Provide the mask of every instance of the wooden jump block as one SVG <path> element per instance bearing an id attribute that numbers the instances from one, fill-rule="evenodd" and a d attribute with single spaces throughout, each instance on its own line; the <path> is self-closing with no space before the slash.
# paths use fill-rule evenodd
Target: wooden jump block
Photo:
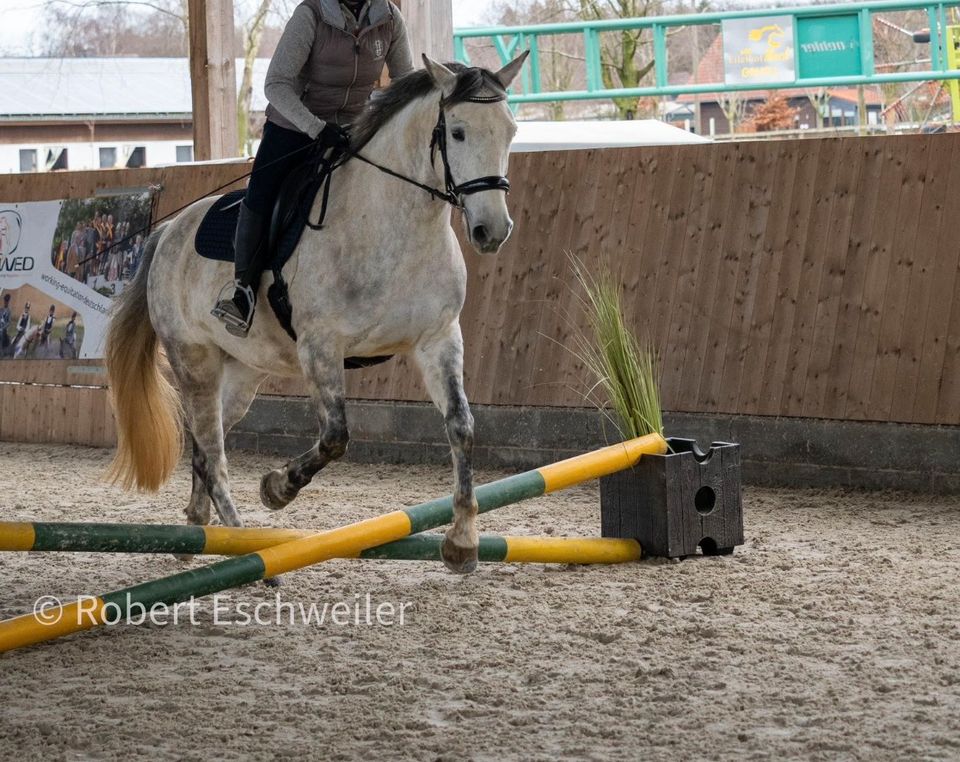
<path id="1" fill-rule="evenodd" d="M 644 455 L 635 467 L 603 477 L 600 481 L 601 497 L 601 532 L 604 537 L 631 538 L 638 540 L 645 556 L 681 558 L 695 554 L 699 546 L 704 555 L 725 555 L 744 542 L 742 511 L 740 453 L 738 444 L 716 442 L 704 453 L 697 446 L 694 439 L 667 438 L 672 452 L 664 455 Z"/>

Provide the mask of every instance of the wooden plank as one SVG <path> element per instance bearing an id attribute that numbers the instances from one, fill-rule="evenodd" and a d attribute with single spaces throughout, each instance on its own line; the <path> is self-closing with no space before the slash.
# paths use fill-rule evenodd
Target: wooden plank
<path id="1" fill-rule="evenodd" d="M 767 359 L 771 353 L 770 344 L 774 316 L 778 301 L 776 289 L 784 259 L 784 249 L 789 235 L 790 213 L 795 202 L 799 152 L 794 144 L 778 141 L 776 168 L 763 238 L 759 245 L 762 259 L 757 266 L 763 269 L 763 276 L 756 290 L 749 326 L 742 326 L 739 351 L 743 353 L 742 365 L 755 371 L 744 373 L 742 367 L 736 411 L 749 414 L 758 414 L 759 400 L 763 377 L 762 369 L 766 367 Z"/>
<path id="2" fill-rule="evenodd" d="M 939 397 L 937 401 L 937 414 L 934 422 L 949 425 L 960 425 L 960 301 L 955 290 L 950 308 L 950 314 L 945 343 L 945 354 L 942 372 L 939 375 Z M 960 271 L 954 274 L 954 281 L 960 280 Z"/>
<path id="3" fill-rule="evenodd" d="M 755 147 L 748 143 L 735 143 L 734 147 L 736 152 L 733 183 L 736 191 L 732 194 L 723 225 L 723 234 L 716 255 L 719 261 L 717 275 L 710 299 L 703 304 L 711 316 L 708 324 L 704 327 L 707 335 L 699 385 L 698 402 L 704 411 L 720 411 L 719 399 L 721 395 L 722 372 L 730 341 L 731 324 L 736 296 L 735 290 L 742 261 L 741 253 L 753 206 L 750 190 L 756 165 L 752 153 Z"/>
<path id="4" fill-rule="evenodd" d="M 798 295 L 790 341 L 790 352 L 785 381 L 785 395 L 781 403 L 782 414 L 796 416 L 802 415 L 804 389 L 813 343 L 821 277 L 824 265 L 823 253 L 829 245 L 829 221 L 833 206 L 837 199 L 837 184 L 841 171 L 842 139 L 826 139 L 822 145 L 816 183 L 818 190 L 810 217 L 805 221 L 811 230 L 806 239 L 799 276 Z"/>
<path id="5" fill-rule="evenodd" d="M 748 187 L 742 191 L 747 197 L 747 218 L 743 225 L 745 235 L 739 248 L 738 276 L 734 288 L 731 307 L 732 311 L 717 393 L 718 409 L 725 412 L 738 410 L 745 365 L 749 354 L 758 351 L 751 321 L 757 298 L 769 279 L 769 261 L 763 246 L 774 194 L 783 188 L 782 169 L 790 165 L 784 159 L 784 147 L 776 143 L 753 143 L 748 145 L 751 150 L 748 159 L 754 163 L 753 178 Z"/>
<path id="6" fill-rule="evenodd" d="M 938 230 L 934 234 L 925 238 L 921 245 L 930 246 L 935 254 L 930 276 L 932 283 L 923 321 L 925 327 L 922 351 L 916 387 L 917 391 L 911 421 L 924 424 L 941 423 L 949 425 L 960 424 L 960 405 L 945 404 L 942 415 L 938 418 L 938 406 L 942 400 L 951 400 L 954 380 L 950 374 L 957 374 L 956 363 L 947 369 L 948 343 L 953 342 L 953 360 L 957 353 L 956 349 L 960 341 L 956 322 L 951 333 L 951 314 L 960 302 L 957 297 L 960 280 L 960 249 L 957 245 L 956 220 L 960 220 L 960 193 L 952 192 L 946 196 Z M 952 149 L 949 163 L 949 178 L 946 186 L 953 192 L 960 184 L 960 143 L 950 140 Z"/>
<path id="7" fill-rule="evenodd" d="M 837 315 L 837 323 L 829 360 L 830 376 L 821 406 L 822 416 L 829 418 L 842 418 L 848 401 L 848 395 L 853 378 L 855 349 L 862 310 L 866 274 L 874 249 L 871 245 L 877 223 L 884 165 L 883 137 L 860 141 L 863 153 L 859 180 L 853 199 L 853 206 L 849 213 L 851 222 Z"/>
<path id="8" fill-rule="evenodd" d="M 712 171 L 714 175 L 713 192 L 704 200 L 708 207 L 698 263 L 694 296 L 687 315 L 693 322 L 680 376 L 675 409 L 679 411 L 697 411 L 701 406 L 699 391 L 709 340 L 709 325 L 712 315 L 710 311 L 715 303 L 716 284 L 720 270 L 722 245 L 725 227 L 735 194 L 734 177 L 737 160 L 736 148 L 732 143 L 717 147 L 716 159 Z"/>
<path id="9" fill-rule="evenodd" d="M 670 324 L 662 358 L 662 368 L 661 395 L 664 408 L 670 410 L 680 410 L 680 384 L 691 333 L 698 321 L 694 311 L 699 266 L 701 261 L 703 240 L 708 222 L 710 207 L 706 200 L 711 198 L 716 175 L 717 152 L 710 146 L 698 146 L 690 152 L 690 161 L 693 172 L 692 179 L 696 192 L 691 194 L 691 208 L 684 231 L 684 241 L 679 257 L 679 268 L 674 297 L 669 310 Z"/>
<path id="10" fill-rule="evenodd" d="M 548 404 L 556 405 L 565 403 L 586 406 L 591 403 L 583 396 L 594 381 L 585 379 L 582 373 L 574 372 L 579 368 L 573 356 L 574 324 L 580 322 L 579 304 L 580 300 L 569 260 L 564 255 L 553 267 L 557 276 L 552 280 L 547 303 L 541 313 L 540 327 L 538 333 L 543 351 L 539 353 L 541 375 L 539 381 L 544 387 Z M 604 150 L 581 152 L 579 167 L 573 177 L 574 181 L 573 192 L 567 196 L 569 207 L 567 214 L 573 225 L 559 250 L 562 254 L 571 253 L 589 266 L 604 254 L 592 249 L 593 240 L 590 231 L 595 225 L 601 183 L 591 180 Z M 545 340 L 553 327 L 553 341 Z"/>
<path id="11" fill-rule="evenodd" d="M 519 394 L 520 404 L 528 404 L 527 400 L 536 398 L 549 406 L 565 396 L 550 368 L 560 349 L 565 352 L 564 343 L 568 341 L 571 329 L 562 319 L 563 300 L 570 294 L 569 266 L 565 253 L 570 252 L 576 225 L 574 211 L 580 201 L 582 175 L 587 171 L 587 151 L 567 152 L 565 166 L 561 181 L 559 201 L 555 207 L 557 214 L 546 243 L 546 250 L 551 260 L 546 265 L 552 276 L 545 281 L 541 309 L 536 321 L 531 324 L 533 328 L 531 362 L 524 385 L 526 391 Z M 542 298 L 537 293 L 534 298 Z M 566 274 L 567 278 L 557 277 Z"/>
<path id="12" fill-rule="evenodd" d="M 937 272 L 937 258 L 943 256 L 951 261 L 960 247 L 955 243 L 942 250 L 936 246 L 943 216 L 943 210 L 951 191 L 957 196 L 957 186 L 950 186 L 952 160 L 960 160 L 960 153 L 954 154 L 952 142 L 931 140 L 924 180 L 924 187 L 916 237 L 912 243 L 914 261 L 907 294 L 907 310 L 901 330 L 900 352 L 889 420 L 903 422 L 915 421 L 914 410 L 918 397 L 921 358 L 923 353 L 925 335 L 931 322 L 936 323 L 939 313 L 931 311 L 931 297 L 935 290 L 934 276 Z M 958 218 L 947 218 L 954 226 Z"/>
<path id="13" fill-rule="evenodd" d="M 915 266 L 916 251 L 915 247 L 925 187 L 930 140 L 907 142 L 898 157 L 903 166 L 903 178 L 893 240 L 892 255 L 881 310 L 882 315 L 876 362 L 872 379 L 870 402 L 864 416 L 870 420 L 885 421 L 891 415 L 895 389 L 897 384 L 897 368 L 901 351 L 901 338 L 910 307 L 908 300 L 910 279 Z"/>
<path id="14" fill-rule="evenodd" d="M 794 324 L 800 292 L 800 277 L 807 240 L 811 230 L 809 223 L 814 203 L 819 191 L 817 182 L 825 140 L 808 140 L 798 146 L 797 168 L 787 234 L 783 247 L 776 285 L 776 298 L 765 363 L 757 372 L 763 377 L 755 410 L 759 415 L 780 415 L 783 409 Z"/>
<path id="15" fill-rule="evenodd" d="M 866 420 L 870 402 L 870 389 L 877 358 L 884 299 L 893 253 L 893 242 L 897 224 L 901 188 L 903 181 L 903 161 L 898 158 L 904 149 L 904 138 L 883 138 L 881 142 L 882 169 L 879 184 L 880 190 L 876 205 L 878 212 L 870 222 L 868 253 L 860 300 L 856 339 L 852 347 L 850 377 L 846 394 L 847 399 L 842 418 L 850 420 Z"/>
<path id="16" fill-rule="evenodd" d="M 688 216 L 695 213 L 701 201 L 698 197 L 700 189 L 694 185 L 695 169 L 692 163 L 694 153 L 689 146 L 681 146 L 673 151 L 675 163 L 670 200 L 666 212 L 666 222 L 663 233 L 656 282 L 653 292 L 656 300 L 656 308 L 650 322 L 643 333 L 653 345 L 662 354 L 667 343 L 671 318 L 681 272 L 681 255 L 686 234 Z"/>
<path id="17" fill-rule="evenodd" d="M 524 196 L 512 193 L 508 200 L 516 230 L 526 232 L 524 236 L 511 237 L 499 253 L 492 256 L 480 255 L 468 244 L 463 247 L 468 266 L 467 298 L 461 320 L 462 331 L 473 339 L 465 346 L 465 375 L 468 397 L 473 401 L 495 403 L 517 392 L 503 383 L 503 379 L 512 375 L 514 363 L 522 360 L 529 348 L 522 352 L 519 347 L 524 343 L 519 334 L 525 333 L 521 313 L 529 321 L 541 311 L 525 301 L 532 300 L 530 277 L 532 268 L 545 267 L 544 249 L 532 250 L 538 240 L 530 235 L 530 226 L 536 224 L 549 230 L 549 219 L 539 219 L 535 223 L 536 205 L 523 202 L 525 196 L 544 192 L 528 175 L 532 161 L 513 162 L 511 171 L 512 183 Z"/>
<path id="18" fill-rule="evenodd" d="M 850 231 L 863 157 L 861 143 L 852 141 L 842 141 L 835 195 L 827 228 L 826 246 L 821 254 L 823 265 L 817 293 L 817 302 L 814 320 L 810 359 L 808 363 L 800 408 L 804 416 L 824 418 L 827 390 L 836 366 L 833 361 L 841 297 L 847 267 Z"/>

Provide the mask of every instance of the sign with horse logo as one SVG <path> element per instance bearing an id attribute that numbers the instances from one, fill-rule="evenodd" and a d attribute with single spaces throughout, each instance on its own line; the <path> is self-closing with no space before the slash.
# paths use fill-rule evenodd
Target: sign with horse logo
<path id="1" fill-rule="evenodd" d="M 723 52 L 726 84 L 771 83 L 793 82 L 796 78 L 793 16 L 771 16 L 759 18 L 723 20 L 722 24 Z"/>
<path id="2" fill-rule="evenodd" d="M 94 359 L 102 357 L 104 335 L 112 297 L 120 293 L 136 272 L 151 217 L 151 193 L 137 192 L 118 196 L 11 204 L 0 203 L 0 359 Z"/>

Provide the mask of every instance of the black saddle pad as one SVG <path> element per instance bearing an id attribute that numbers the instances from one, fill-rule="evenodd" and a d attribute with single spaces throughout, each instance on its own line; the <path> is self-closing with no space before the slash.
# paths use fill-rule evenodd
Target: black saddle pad
<path id="1" fill-rule="evenodd" d="M 246 193 L 243 189 L 226 194 L 218 199 L 205 215 L 198 229 L 195 239 L 195 246 L 199 254 L 208 259 L 231 262 L 235 260 L 234 238 L 241 201 Z"/>

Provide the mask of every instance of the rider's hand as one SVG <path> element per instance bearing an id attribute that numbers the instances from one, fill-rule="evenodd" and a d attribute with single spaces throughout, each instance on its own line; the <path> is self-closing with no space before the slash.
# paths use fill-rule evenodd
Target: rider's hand
<path id="1" fill-rule="evenodd" d="M 350 143 L 350 139 L 348 134 L 344 128 L 328 120 L 317 137 L 317 142 L 326 148 L 334 148 L 342 150 L 349 148 Z"/>

